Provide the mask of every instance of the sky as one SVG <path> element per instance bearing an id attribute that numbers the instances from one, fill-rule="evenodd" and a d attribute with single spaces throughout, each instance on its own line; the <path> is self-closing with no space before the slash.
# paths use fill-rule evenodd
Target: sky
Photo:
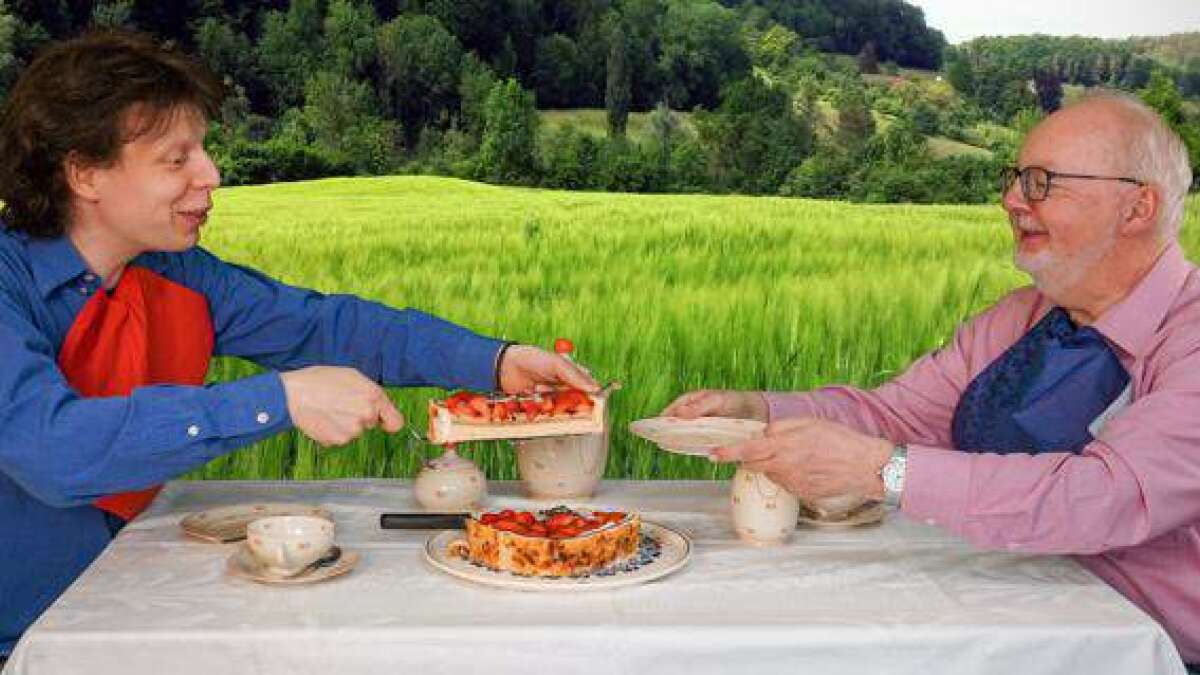
<path id="1" fill-rule="evenodd" d="M 942 31 L 950 43 L 954 44 L 982 35 L 1003 35 L 1041 33 L 1053 35 L 1080 35 L 1096 37 L 1121 38 L 1136 35 L 1162 35 L 1181 32 L 1200 31 L 1200 0 L 906 0 L 924 10 L 927 24 Z"/>

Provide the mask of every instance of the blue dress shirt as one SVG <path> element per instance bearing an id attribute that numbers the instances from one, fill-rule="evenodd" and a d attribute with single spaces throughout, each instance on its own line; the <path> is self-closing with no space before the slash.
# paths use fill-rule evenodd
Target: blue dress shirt
<path id="1" fill-rule="evenodd" d="M 99 496 L 144 488 L 164 482 L 221 455 L 291 428 L 284 391 L 277 371 L 208 386 L 155 385 L 138 388 L 128 397 L 82 398 L 67 383 L 56 362 L 60 347 L 77 315 L 92 294 L 103 291 L 101 280 L 91 272 L 67 238 L 36 239 L 0 228 L 0 655 L 8 654 L 24 629 L 84 570 L 113 537 L 121 523 L 90 504 Z M 284 285 L 252 270 L 224 262 L 198 247 L 185 252 L 146 254 L 132 261 L 206 297 L 215 333 L 215 354 L 243 357 L 270 369 L 294 369 L 316 364 L 350 366 L 382 384 L 397 386 L 436 386 L 491 390 L 500 343 L 414 309 L 396 310 L 347 295 L 327 295 Z"/>

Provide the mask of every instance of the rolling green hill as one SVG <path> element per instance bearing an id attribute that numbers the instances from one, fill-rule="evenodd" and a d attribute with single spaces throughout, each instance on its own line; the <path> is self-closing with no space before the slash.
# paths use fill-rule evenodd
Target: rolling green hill
<path id="1" fill-rule="evenodd" d="M 287 282 L 330 292 L 354 293 L 395 306 L 421 308 L 485 333 L 543 345 L 562 335 L 575 341 L 578 357 L 601 379 L 619 379 L 627 386 L 614 397 L 609 477 L 661 478 L 727 476 L 730 468 L 657 451 L 626 433 L 628 421 L 655 414 L 676 395 L 696 387 L 725 387 L 796 390 L 838 381 L 873 386 L 901 370 L 918 355 L 943 343 L 959 322 L 1025 281 L 1009 262 L 1009 230 L 997 206 L 876 206 L 777 198 L 604 194 L 504 188 L 437 177 L 346 178 L 219 190 L 203 245 L 228 260 L 256 267 Z M 308 478 L 413 475 L 425 457 L 437 452 L 409 436 L 375 433 L 344 448 L 322 450 L 292 432 L 215 461 L 193 476 L 213 478 Z M 516 466 L 507 446 L 487 443 L 468 451 L 494 478 L 513 478 Z M 413 427 L 424 428 L 424 402 L 435 390 L 406 390 L 394 394 Z M 1200 249 L 1200 198 L 1192 197 L 1184 245 L 1194 256 Z M 219 380 L 251 373 L 246 363 L 220 360 L 209 374 Z"/>

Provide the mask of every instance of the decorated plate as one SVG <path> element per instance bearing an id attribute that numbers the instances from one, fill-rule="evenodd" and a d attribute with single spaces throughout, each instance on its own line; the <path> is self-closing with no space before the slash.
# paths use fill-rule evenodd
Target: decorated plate
<path id="1" fill-rule="evenodd" d="M 714 448 L 732 445 L 754 438 L 761 437 L 766 425 L 761 421 L 744 419 L 713 417 L 686 419 L 671 417 L 654 417 L 631 422 L 629 429 L 633 434 L 651 441 L 666 451 L 680 454 L 705 456 Z"/>
<path id="2" fill-rule="evenodd" d="M 225 543 L 242 540 L 246 537 L 246 526 L 254 520 L 268 516 L 299 515 L 314 516 L 332 520 L 332 514 L 325 508 L 304 504 L 279 502 L 281 503 L 259 503 L 235 505 L 215 508 L 190 514 L 181 520 L 180 525 L 184 532 L 190 536 L 215 543 Z"/>
<path id="3" fill-rule="evenodd" d="M 516 575 L 505 571 L 494 571 L 447 552 L 448 545 L 464 536 L 462 530 L 449 530 L 436 534 L 427 541 L 424 551 L 426 561 L 436 569 L 452 576 L 484 585 L 515 590 L 540 592 L 605 590 L 644 583 L 661 578 L 684 567 L 690 557 L 691 541 L 686 535 L 668 527 L 643 520 L 641 524 L 641 539 L 637 553 L 629 561 L 580 577 L 529 577 Z"/>

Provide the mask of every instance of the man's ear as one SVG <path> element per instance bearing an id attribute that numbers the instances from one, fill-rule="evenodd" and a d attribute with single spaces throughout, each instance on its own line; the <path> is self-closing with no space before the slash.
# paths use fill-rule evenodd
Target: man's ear
<path id="1" fill-rule="evenodd" d="M 76 152 L 70 152 L 63 162 L 63 168 L 65 179 L 73 197 L 88 202 L 94 202 L 99 200 L 99 193 L 97 184 L 99 176 L 99 166 L 93 162 L 87 161 Z"/>
<path id="2" fill-rule="evenodd" d="M 1120 228 L 1123 234 L 1135 236 L 1149 232 L 1155 228 L 1161 208 L 1161 201 L 1158 188 L 1152 185 L 1143 185 L 1125 200 L 1122 205 L 1123 221 Z"/>

